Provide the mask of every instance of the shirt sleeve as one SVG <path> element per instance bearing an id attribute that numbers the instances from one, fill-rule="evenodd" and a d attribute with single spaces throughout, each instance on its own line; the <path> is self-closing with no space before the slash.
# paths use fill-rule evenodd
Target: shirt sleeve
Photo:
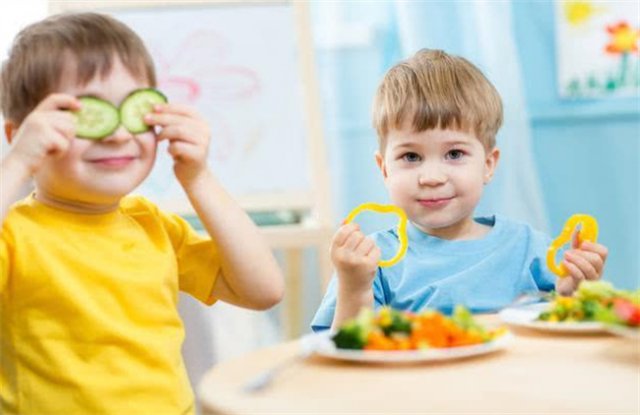
<path id="1" fill-rule="evenodd" d="M 552 291 L 555 287 L 556 276 L 548 269 L 546 262 L 546 256 L 548 248 L 551 242 L 551 238 L 549 236 L 537 231 L 533 231 L 532 240 L 532 245 L 533 253 L 532 260 L 529 266 L 529 270 L 539 290 L 544 291 Z"/>
<path id="2" fill-rule="evenodd" d="M 334 316 L 337 298 L 337 278 L 334 273 L 329 283 L 325 294 L 318 309 L 317 310 L 311 324 L 312 331 L 317 332 L 330 329 Z"/>
<path id="3" fill-rule="evenodd" d="M 190 226 L 188 222 L 178 215 L 164 212 L 159 212 L 172 241 L 178 262 L 179 284 L 180 290 L 189 294 L 200 301 L 208 305 L 215 303 L 216 299 L 213 288 L 221 270 L 221 260 L 219 250 L 215 242 L 209 237 L 198 233 Z"/>
<path id="4" fill-rule="evenodd" d="M 334 317 L 337 300 L 337 276 L 334 274 L 331 279 L 321 303 L 312 321 L 311 326 L 312 331 L 317 332 L 330 329 Z M 380 281 L 380 269 L 379 266 L 373 283 L 374 307 L 376 310 L 384 305 L 384 295 Z"/>
<path id="5" fill-rule="evenodd" d="M 0 236 L 0 293 L 3 292 L 8 280 L 10 265 L 10 257 L 9 242 L 5 238 L 6 232 L 2 232 L 4 233 Z"/>

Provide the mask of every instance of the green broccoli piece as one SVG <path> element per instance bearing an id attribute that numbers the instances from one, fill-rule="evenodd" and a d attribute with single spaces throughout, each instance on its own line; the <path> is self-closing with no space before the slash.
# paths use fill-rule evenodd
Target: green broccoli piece
<path id="1" fill-rule="evenodd" d="M 385 335 L 389 336 L 393 333 L 403 333 L 410 334 L 412 329 L 411 325 L 411 321 L 401 312 L 397 310 L 390 310 L 390 320 L 389 324 L 383 325 L 382 329 Z"/>
<path id="2" fill-rule="evenodd" d="M 344 324 L 332 338 L 337 348 L 344 349 L 349 349 L 362 350 L 366 343 L 366 338 L 361 327 L 354 321 L 349 321 Z"/>
<path id="3" fill-rule="evenodd" d="M 351 349 L 360 350 L 364 348 L 369 334 L 373 328 L 373 323 L 374 315 L 372 310 L 364 308 L 360 312 L 356 318 L 347 321 L 341 326 L 339 330 L 332 338 L 337 348 L 344 349 Z"/>

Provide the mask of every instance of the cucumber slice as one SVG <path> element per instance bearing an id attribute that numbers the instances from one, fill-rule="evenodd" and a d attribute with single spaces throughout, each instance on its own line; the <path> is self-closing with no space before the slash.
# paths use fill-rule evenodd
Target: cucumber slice
<path id="1" fill-rule="evenodd" d="M 143 117 L 147 114 L 151 112 L 154 105 L 163 103 L 167 103 L 167 99 L 165 95 L 153 88 L 144 88 L 133 91 L 126 97 L 120 106 L 120 117 L 123 124 L 128 131 L 134 134 L 142 133 L 148 131 L 151 127 L 144 122 Z"/>
<path id="2" fill-rule="evenodd" d="M 118 110 L 114 105 L 109 102 L 99 98 L 91 96 L 83 96 L 78 98 L 81 104 L 80 110 L 74 112 L 76 128 L 76 137 L 97 140 L 101 139 L 113 133 L 118 127 L 120 123 L 120 118 Z"/>

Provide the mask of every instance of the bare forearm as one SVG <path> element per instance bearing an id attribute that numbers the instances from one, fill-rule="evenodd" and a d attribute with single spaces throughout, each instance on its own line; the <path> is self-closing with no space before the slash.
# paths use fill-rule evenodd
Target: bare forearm
<path id="1" fill-rule="evenodd" d="M 257 227 L 248 216 L 215 179 L 211 172 L 207 172 L 185 188 L 189 199 L 208 233 L 216 242 L 221 252 L 223 285 L 221 290 L 230 292 L 221 294 L 228 297 L 222 299 L 244 307 L 263 309 L 271 307 L 281 299 L 284 289 L 284 282 L 278 265 Z"/>
<path id="2" fill-rule="evenodd" d="M 28 183 L 30 176 L 29 171 L 14 159 L 9 156 L 0 162 L 0 222 L 3 222 L 8 212 L 10 205 L 15 202 L 22 188 Z"/>
<path id="3" fill-rule="evenodd" d="M 337 302 L 334 317 L 332 324 L 332 329 L 336 330 L 347 320 L 355 317 L 363 307 L 373 308 L 374 302 L 373 290 L 372 286 L 355 288 L 342 285 L 339 280 L 338 285 Z"/>

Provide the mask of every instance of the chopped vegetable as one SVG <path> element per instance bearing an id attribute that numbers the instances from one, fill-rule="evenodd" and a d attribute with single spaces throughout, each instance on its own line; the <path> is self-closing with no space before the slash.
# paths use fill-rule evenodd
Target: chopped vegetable
<path id="1" fill-rule="evenodd" d="M 365 346 L 368 337 L 372 329 L 373 313 L 370 309 L 363 309 L 356 318 L 345 323 L 333 338 L 333 340 L 338 348 L 347 349 L 361 349 Z"/>
<path id="2" fill-rule="evenodd" d="M 628 291 L 615 289 L 610 283 L 603 281 L 583 281 L 576 292 L 570 297 L 557 295 L 552 302 L 549 309 L 540 314 L 538 320 L 553 322 L 568 322 L 595 321 L 612 324 L 631 326 L 640 326 L 640 290 Z"/>
<path id="3" fill-rule="evenodd" d="M 76 135 L 80 138 L 95 140 L 101 139 L 113 133 L 118 127 L 120 122 L 118 110 L 113 104 L 103 99 L 91 96 L 78 97 L 82 107 L 74 113 L 76 128 Z"/>
<path id="4" fill-rule="evenodd" d="M 470 312 L 462 306 L 457 306 L 452 317 L 448 317 L 436 311 L 428 310 L 417 314 L 384 307 L 375 313 L 369 309 L 363 309 L 355 319 L 347 321 L 332 338 L 337 347 L 343 349 L 355 349 L 391 351 L 454 347 L 477 344 L 493 340 L 505 332 L 503 328 L 488 330 L 475 322 Z"/>

